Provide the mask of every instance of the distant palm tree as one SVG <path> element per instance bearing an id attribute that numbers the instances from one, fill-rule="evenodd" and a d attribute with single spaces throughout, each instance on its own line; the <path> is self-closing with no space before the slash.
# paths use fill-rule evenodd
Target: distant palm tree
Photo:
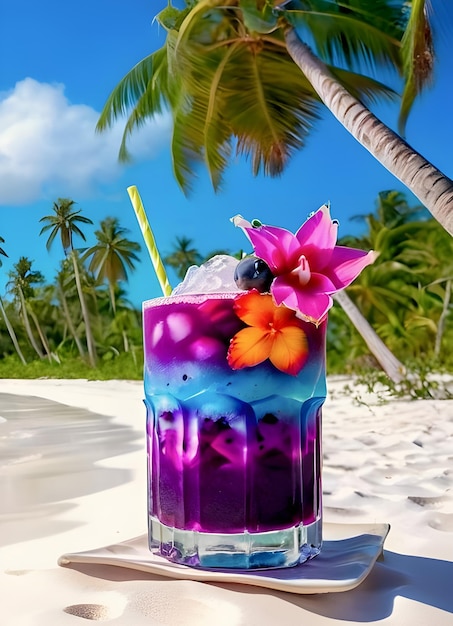
<path id="1" fill-rule="evenodd" d="M 405 194 L 393 190 L 380 192 L 376 201 L 374 212 L 366 215 L 356 216 L 352 219 L 362 219 L 365 223 L 368 230 L 360 237 L 347 237 L 341 240 L 342 245 L 356 245 L 360 248 L 371 248 L 379 253 L 377 260 L 348 289 L 348 293 L 354 296 L 354 300 L 370 323 L 377 327 L 383 322 L 390 322 L 396 334 L 405 335 L 403 318 L 400 312 L 408 310 L 412 303 L 411 298 L 405 286 L 413 282 L 413 272 L 399 257 L 404 243 L 413 238 L 418 238 L 421 229 L 426 221 L 414 219 L 421 216 L 429 218 L 429 213 L 420 206 L 409 206 Z"/>
<path id="2" fill-rule="evenodd" d="M 85 325 L 86 340 L 90 364 L 93 368 L 96 363 L 96 349 L 91 327 L 89 312 L 84 295 L 78 263 L 78 256 L 73 244 L 73 239 L 74 235 L 78 235 L 85 241 L 86 239 L 84 234 L 79 227 L 77 223 L 88 224 L 93 224 L 92 220 L 81 215 L 81 210 L 74 210 L 75 201 L 65 198 L 59 198 L 58 201 L 53 203 L 53 215 L 45 216 L 39 220 L 47 224 L 40 230 L 40 235 L 50 230 L 50 234 L 46 244 L 49 251 L 55 238 L 59 234 L 65 255 L 70 257 L 72 261 L 79 299 L 83 318 Z"/>
<path id="3" fill-rule="evenodd" d="M 44 358 L 44 355 L 32 331 L 28 314 L 27 302 L 34 296 L 34 286 L 44 282 L 44 277 L 40 271 L 32 271 L 32 261 L 23 255 L 13 267 L 13 270 L 8 273 L 9 279 L 6 287 L 8 292 L 12 294 L 18 306 L 19 312 L 30 343 L 40 358 Z M 40 328 L 37 319 L 33 314 L 30 306 L 30 313 L 37 329 L 44 347 L 48 347 Z"/>
<path id="4" fill-rule="evenodd" d="M 182 236 L 176 237 L 173 252 L 163 258 L 164 263 L 172 267 L 178 277 L 183 280 L 188 269 L 194 265 L 200 265 L 206 262 L 216 255 L 231 255 L 239 260 L 243 258 L 244 254 L 243 249 L 233 254 L 228 250 L 221 248 L 212 250 L 203 256 L 198 249 L 193 246 L 193 239 Z"/>
<path id="5" fill-rule="evenodd" d="M 405 195 L 395 191 L 380 192 L 373 213 L 359 217 L 367 224 L 367 231 L 360 237 L 346 237 L 341 240 L 341 244 L 375 249 L 380 254 L 373 265 L 367 268 L 347 290 L 367 319 L 390 348 L 400 355 L 425 357 L 431 353 L 437 359 L 440 355 L 441 345 L 451 310 L 451 292 L 453 277 L 453 245 L 450 237 L 422 206 L 409 207 Z"/>
<path id="6" fill-rule="evenodd" d="M 349 319 L 355 327 L 382 368 L 387 375 L 393 382 L 398 383 L 404 379 L 405 373 L 405 367 L 395 356 L 378 335 L 366 318 L 348 295 L 346 291 L 339 291 L 333 297 L 334 301 L 338 302 Z"/>
<path id="7" fill-rule="evenodd" d="M 32 306 L 30 313 L 49 359 L 61 363 L 60 358 L 56 350 L 61 344 L 63 332 L 63 328 L 61 316 L 61 311 L 56 300 L 55 283 L 46 283 L 35 289 L 35 296 L 32 302 Z"/>
<path id="8" fill-rule="evenodd" d="M 76 327 L 77 320 L 74 320 L 74 314 L 70 309 L 70 304 L 68 301 L 69 292 L 70 290 L 69 285 L 75 283 L 74 274 L 73 269 L 71 273 L 72 263 L 69 267 L 69 259 L 65 258 L 61 263 L 60 268 L 55 281 L 55 289 L 58 302 L 59 301 L 65 322 L 70 334 L 73 338 L 79 353 L 83 359 L 85 356 L 85 350 L 78 331 Z M 76 292 L 77 288 L 74 284 L 74 291 Z"/>
<path id="9" fill-rule="evenodd" d="M 81 215 L 81 209 L 77 210 L 74 209 L 76 202 L 73 200 L 65 198 L 58 198 L 58 201 L 53 203 L 53 207 L 54 215 L 45 216 L 38 221 L 48 223 L 40 230 L 40 235 L 47 231 L 51 230 L 46 246 L 49 250 L 56 236 L 60 235 L 61 241 L 65 256 L 67 256 L 74 250 L 73 241 L 74 235 L 77 235 L 85 241 L 86 239 L 84 234 L 76 223 L 93 224 L 92 220 Z"/>
<path id="10" fill-rule="evenodd" d="M 132 271 L 136 268 L 134 263 L 139 261 L 138 253 L 141 249 L 140 243 L 128 240 L 125 236 L 129 231 L 119 226 L 119 220 L 113 217 L 109 217 L 100 222 L 100 230 L 94 231 L 97 239 L 97 244 L 86 250 L 82 256 L 82 260 L 90 259 L 88 270 L 94 273 L 96 280 L 101 281 L 106 280 L 108 283 L 111 303 L 113 311 L 116 312 L 115 295 L 115 285 L 120 281 L 128 281 L 128 270 Z"/>
<path id="11" fill-rule="evenodd" d="M 431 306 L 427 312 L 425 317 L 416 321 L 419 327 L 431 327 L 434 323 L 435 329 L 434 357 L 439 358 L 448 318 L 451 320 L 453 288 L 453 243 L 451 239 L 438 225 L 435 221 L 430 220 L 421 224 L 417 237 L 412 236 L 403 242 L 399 256 L 399 260 L 407 265 L 413 275 L 413 281 L 437 306 Z M 438 316 L 434 315 L 434 308 L 438 308 L 439 312 Z"/>
<path id="12" fill-rule="evenodd" d="M 12 342 L 17 353 L 20 359 L 24 365 L 26 365 L 26 361 L 24 357 L 19 344 L 13 327 L 9 319 L 5 309 L 1 297 L 0 299 L 0 310 Z M 4 249 L 0 247 L 0 268 L 2 265 L 2 261 L 1 256 L 9 257 L 8 256 Z M 5 240 L 0 236 L 0 243 L 4 244 Z"/>
<path id="13" fill-rule="evenodd" d="M 110 336 L 117 340 L 118 344 L 120 337 L 124 352 L 132 352 L 133 356 L 135 355 L 134 349 L 134 344 L 131 340 L 131 337 L 137 337 L 135 345 L 139 344 L 141 339 L 141 328 L 139 316 L 131 307 L 121 307 L 113 319 L 109 330 Z"/>
<path id="14" fill-rule="evenodd" d="M 362 222 L 366 225 L 367 231 L 359 237 L 347 236 L 342 239 L 343 245 L 355 245 L 376 250 L 390 259 L 395 257 L 395 252 L 390 242 L 385 243 L 381 240 L 390 238 L 396 240 L 401 239 L 401 232 L 392 237 L 390 231 L 402 226 L 410 230 L 411 224 L 415 221 L 429 218 L 429 213 L 422 205 L 410 206 L 404 193 L 394 190 L 387 190 L 379 192 L 373 213 L 353 215 L 350 220 Z"/>
<path id="15" fill-rule="evenodd" d="M 199 265 L 203 260 L 203 258 L 199 251 L 193 246 L 193 239 L 182 236 L 180 237 L 176 237 L 173 252 L 163 258 L 164 263 L 170 266 L 174 269 L 177 276 L 182 280 L 187 272 L 188 268 L 194 265 Z"/>
<path id="16" fill-rule="evenodd" d="M 120 351 L 131 352 L 135 362 L 135 351 L 137 346 L 141 345 L 142 340 L 141 316 L 139 311 L 135 309 L 130 301 L 125 297 L 126 293 L 121 287 L 117 286 L 115 292 L 116 312 L 109 325 L 105 330 L 105 344 L 111 344 L 117 346 Z M 107 315 L 107 311 L 103 312 L 102 318 L 106 319 Z"/>
<path id="17" fill-rule="evenodd" d="M 220 249 L 215 249 L 210 251 L 203 257 L 202 262 L 203 263 L 204 263 L 213 257 L 219 255 L 226 255 L 231 256 L 239 260 L 243 258 L 244 254 L 243 250 L 240 250 L 234 253 L 232 253 L 228 250 L 227 249 L 219 248 Z"/>

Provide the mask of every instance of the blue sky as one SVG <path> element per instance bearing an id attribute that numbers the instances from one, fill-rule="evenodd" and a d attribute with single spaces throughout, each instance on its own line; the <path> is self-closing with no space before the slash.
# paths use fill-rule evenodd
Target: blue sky
<path id="1" fill-rule="evenodd" d="M 369 155 L 327 111 L 303 151 L 297 154 L 283 176 L 277 179 L 253 178 L 248 162 L 237 160 L 228 169 L 222 192 L 214 194 L 205 172 L 201 171 L 189 198 L 185 197 L 173 179 L 169 149 L 171 122 L 165 115 L 137 134 L 130 145 L 135 161 L 127 166 L 117 164 L 117 156 L 122 130 L 121 123 L 108 134 L 96 135 L 94 129 L 101 109 L 112 88 L 133 65 L 163 43 L 163 33 L 153 18 L 166 4 L 166 0 L 80 0 L 76 2 L 17 0 L 3 4 L 0 27 L 0 234 L 5 240 L 4 248 L 9 255 L 0 271 L 0 295 L 4 295 L 8 272 L 21 255 L 29 257 L 50 283 L 63 253 L 57 240 L 50 254 L 45 249 L 45 236 L 39 237 L 41 216 L 50 214 L 53 203 L 58 197 L 71 197 L 95 225 L 85 229 L 87 244 L 77 239 L 76 246 L 95 244 L 94 231 L 106 216 L 117 216 L 133 240 L 143 242 L 126 190 L 129 185 L 138 186 L 162 257 L 171 252 L 176 236 L 189 236 L 203 253 L 220 248 L 239 250 L 247 244 L 242 232 L 231 225 L 228 218 L 237 214 L 294 230 L 319 206 L 330 200 L 332 215 L 340 221 L 340 235 L 360 232 L 361 226 L 350 217 L 372 211 L 379 190 L 394 189 L 406 192 L 405 187 Z M 417 101 L 407 126 L 407 142 L 453 179 L 453 83 L 451 79 L 453 11 L 446 0 L 434 0 L 437 53 L 436 84 Z M 130 300 L 138 306 L 141 301 L 161 294 L 148 255 L 143 245 L 142 260 L 127 285 Z M 384 106 L 373 110 L 385 123 L 396 129 L 397 106 Z M 169 271 L 170 282 L 175 286 L 177 278 Z M 416 199 L 407 191 L 409 202 L 416 204 Z"/>

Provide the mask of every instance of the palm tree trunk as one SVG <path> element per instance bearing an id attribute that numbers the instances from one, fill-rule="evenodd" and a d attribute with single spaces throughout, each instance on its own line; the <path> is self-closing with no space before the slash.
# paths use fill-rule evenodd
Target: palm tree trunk
<path id="1" fill-rule="evenodd" d="M 19 289 L 19 295 L 21 306 L 21 310 L 22 318 L 27 335 L 31 344 L 35 351 L 42 360 L 44 355 L 37 342 L 33 334 L 28 317 L 24 295 L 21 289 Z"/>
<path id="2" fill-rule="evenodd" d="M 322 101 L 339 121 L 353 136 L 363 146 L 385 167 L 411 190 L 434 217 L 449 233 L 453 235 L 453 181 L 446 176 L 406 143 L 403 139 L 384 124 L 359 101 L 340 85 L 323 62 L 313 54 L 310 48 L 302 42 L 293 28 L 289 26 L 285 33 L 285 38 L 288 52 L 318 94 Z"/>
<path id="3" fill-rule="evenodd" d="M 20 347 L 13 327 L 9 320 L 3 305 L 1 298 L 0 299 L 0 310 L 2 314 L 4 321 L 13 344 L 16 351 L 23 365 L 28 365 L 24 357 Z"/>
<path id="4" fill-rule="evenodd" d="M 435 343 L 434 354 L 437 359 L 440 355 L 443 333 L 445 328 L 445 324 L 446 320 L 449 310 L 451 295 L 452 287 L 452 281 L 450 278 L 446 283 L 445 294 L 443 302 L 443 309 L 438 322 Z"/>
<path id="5" fill-rule="evenodd" d="M 112 306 L 113 314 L 114 316 L 116 313 L 116 306 L 115 295 L 114 286 L 113 282 L 109 281 L 109 290 L 110 298 Z"/>
<path id="6" fill-rule="evenodd" d="M 78 335 L 69 312 L 67 301 L 64 292 L 63 288 L 59 285 L 58 292 L 59 290 L 60 301 L 62 306 L 64 317 L 70 332 L 76 344 L 78 350 L 81 357 L 84 358 L 85 352 L 83 345 Z"/>
<path id="7" fill-rule="evenodd" d="M 81 306 L 82 315 L 85 325 L 86 339 L 90 366 L 95 367 L 96 363 L 96 351 L 90 323 L 89 314 L 83 292 L 76 255 L 74 250 L 71 250 L 71 256 L 73 264 L 76 285 Z"/>
<path id="8" fill-rule="evenodd" d="M 123 346 L 124 350 L 126 353 L 129 352 L 129 342 L 127 334 L 125 330 L 123 330 L 122 333 L 123 342 Z"/>
<path id="9" fill-rule="evenodd" d="M 37 317 L 31 307 L 29 312 L 39 336 L 43 347 L 47 355 L 49 362 L 53 361 L 52 360 L 52 356 L 48 342 L 46 337 L 42 330 Z"/>
<path id="10" fill-rule="evenodd" d="M 333 296 L 334 300 L 338 302 L 350 320 L 366 343 L 371 352 L 379 363 L 386 374 L 395 383 L 400 383 L 404 378 L 405 368 L 393 354 L 385 345 L 369 323 L 346 293 L 345 291 L 340 291 Z"/>

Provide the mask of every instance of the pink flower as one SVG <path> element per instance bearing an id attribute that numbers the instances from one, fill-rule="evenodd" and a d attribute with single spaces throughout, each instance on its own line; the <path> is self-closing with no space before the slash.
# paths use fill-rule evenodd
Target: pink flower
<path id="1" fill-rule="evenodd" d="M 336 245 L 338 224 L 331 220 L 329 206 L 323 206 L 310 217 L 295 234 L 283 228 L 261 225 L 254 227 L 240 216 L 233 218 L 233 223 L 243 229 L 253 245 L 255 255 L 265 261 L 275 277 L 271 285 L 270 291 L 277 306 L 282 304 L 295 311 L 300 317 L 318 325 L 325 317 L 333 302 L 331 295 L 346 287 L 357 277 L 364 267 L 374 262 L 377 254 L 372 251 L 367 253 L 360 250 Z"/>

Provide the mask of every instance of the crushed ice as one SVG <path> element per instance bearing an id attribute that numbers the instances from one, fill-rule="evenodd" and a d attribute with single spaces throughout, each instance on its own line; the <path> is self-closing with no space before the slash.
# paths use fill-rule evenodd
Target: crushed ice
<path id="1" fill-rule="evenodd" d="M 241 291 L 237 286 L 234 280 L 234 271 L 239 261 L 234 257 L 227 255 L 216 255 L 200 266 L 192 266 L 188 269 L 184 279 L 173 291 L 171 295 L 214 293 L 228 293 L 232 292 L 236 293 Z"/>

